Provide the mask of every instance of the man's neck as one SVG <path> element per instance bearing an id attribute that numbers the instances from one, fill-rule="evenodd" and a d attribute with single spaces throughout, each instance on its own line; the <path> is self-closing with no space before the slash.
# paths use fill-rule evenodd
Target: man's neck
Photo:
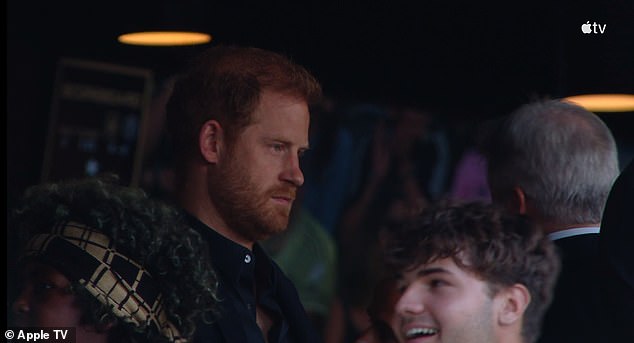
<path id="1" fill-rule="evenodd" d="M 189 208 L 184 208 L 189 212 L 196 217 L 202 222 L 221 235 L 230 240 L 250 250 L 253 249 L 254 242 L 247 239 L 233 230 L 227 225 L 218 212 L 215 207 L 204 208 L 200 207 L 196 207 L 196 211 Z"/>
<path id="2" fill-rule="evenodd" d="M 230 228 L 217 208 L 209 198 L 206 187 L 188 187 L 185 185 L 177 194 L 177 198 L 180 206 L 203 223 L 217 232 L 224 237 L 237 243 L 252 251 L 254 242 L 247 239 Z"/>
<path id="3" fill-rule="evenodd" d="M 497 343 L 526 343 L 525 339 L 524 338 L 521 334 L 521 328 L 520 328 L 516 330 L 509 330 L 504 332 L 500 332 L 496 335 Z"/>

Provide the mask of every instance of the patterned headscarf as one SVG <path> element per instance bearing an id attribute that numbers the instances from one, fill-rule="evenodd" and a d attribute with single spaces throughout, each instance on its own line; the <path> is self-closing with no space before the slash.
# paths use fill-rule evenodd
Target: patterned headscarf
<path id="1" fill-rule="evenodd" d="M 117 317 L 138 327 L 151 325 L 156 327 L 159 332 L 173 342 L 178 343 L 186 342 L 177 329 L 168 319 L 162 305 L 162 295 L 151 275 L 140 264 L 117 251 L 109 237 L 91 228 L 76 222 L 61 222 L 56 225 L 50 233 L 34 235 L 27 244 L 24 257 L 40 257 L 45 261 L 61 268 L 66 276 L 84 286 L 88 292 L 103 304 L 109 306 Z"/>

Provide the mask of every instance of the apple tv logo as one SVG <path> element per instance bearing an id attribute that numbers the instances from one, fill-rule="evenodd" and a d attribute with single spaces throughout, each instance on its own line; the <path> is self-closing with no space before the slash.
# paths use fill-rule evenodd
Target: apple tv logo
<path id="1" fill-rule="evenodd" d="M 600 25 L 595 22 L 594 21 L 592 25 L 588 20 L 586 23 L 581 25 L 581 31 L 585 34 L 589 34 L 593 33 L 595 34 L 599 33 L 602 34 L 606 31 L 607 24 Z M 597 26 L 599 30 L 597 33 Z"/>

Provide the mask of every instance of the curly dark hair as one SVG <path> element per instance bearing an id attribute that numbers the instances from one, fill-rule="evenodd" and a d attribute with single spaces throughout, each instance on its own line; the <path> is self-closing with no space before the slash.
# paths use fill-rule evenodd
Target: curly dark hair
<path id="1" fill-rule="evenodd" d="M 214 321 L 218 299 L 216 293 L 218 284 L 216 276 L 209 262 L 207 248 L 200 236 L 185 223 L 178 210 L 157 200 L 150 199 L 142 189 L 119 185 L 116 175 L 106 175 L 101 177 L 78 179 L 37 185 L 27 189 L 20 203 L 11 213 L 9 229 L 17 231 L 22 246 L 35 234 L 50 232 L 56 223 L 73 220 L 88 226 L 110 237 L 118 251 L 140 264 L 151 274 L 163 296 L 163 306 L 169 320 L 179 329 L 181 336 L 188 338 L 192 336 L 198 321 Z M 137 327 L 118 318 L 107 305 L 102 304 L 81 285 L 74 281 L 73 286 L 83 308 L 82 323 L 104 328 L 108 324 L 115 324 L 109 332 L 109 342 L 165 342 L 169 341 L 153 326 Z"/>
<path id="2" fill-rule="evenodd" d="M 398 223 L 392 223 L 388 229 L 388 241 L 386 251 L 386 262 L 388 270 L 398 273 L 444 258 L 451 258 L 461 268 L 473 273 L 486 282 L 492 294 L 496 294 L 501 288 L 518 283 L 523 284 L 529 291 L 532 299 L 524 315 L 522 334 L 527 342 L 533 342 L 540 331 L 543 314 L 551 302 L 553 290 L 560 268 L 560 262 L 554 245 L 538 226 L 522 215 L 513 215 L 496 206 L 477 202 L 461 203 L 444 201 L 425 209 L 421 214 L 409 221 Z"/>

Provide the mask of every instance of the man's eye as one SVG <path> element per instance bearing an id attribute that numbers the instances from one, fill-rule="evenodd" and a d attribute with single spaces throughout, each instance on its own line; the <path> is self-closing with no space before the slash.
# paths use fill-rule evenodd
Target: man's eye
<path id="1" fill-rule="evenodd" d="M 447 284 L 444 280 L 434 279 L 429 282 L 431 283 L 429 283 L 432 288 L 435 288 L 447 285 Z"/>
<path id="2" fill-rule="evenodd" d="M 273 151 L 278 152 L 284 152 L 285 150 L 285 146 L 282 144 L 273 144 L 271 147 Z"/>
<path id="3" fill-rule="evenodd" d="M 33 287 L 34 292 L 38 293 L 42 293 L 56 288 L 56 286 L 50 283 L 46 282 L 38 282 L 34 284 L 34 289 Z"/>

